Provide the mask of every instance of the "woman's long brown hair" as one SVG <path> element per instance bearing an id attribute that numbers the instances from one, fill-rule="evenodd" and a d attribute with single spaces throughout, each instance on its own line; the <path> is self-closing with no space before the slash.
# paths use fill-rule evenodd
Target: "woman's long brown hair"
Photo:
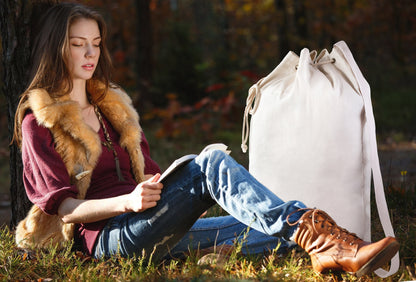
<path id="1" fill-rule="evenodd" d="M 91 80 L 98 80 L 104 84 L 106 89 L 100 95 L 102 100 L 110 84 L 110 75 L 112 71 L 112 66 L 111 59 L 106 44 L 107 31 L 105 22 L 99 13 L 89 8 L 79 4 L 71 3 L 61 3 L 53 6 L 48 10 L 40 22 L 41 28 L 39 33 L 33 43 L 31 55 L 31 60 L 32 66 L 30 74 L 29 85 L 25 91 L 21 96 L 15 115 L 13 141 L 20 145 L 21 143 L 21 119 L 19 120 L 18 115 L 21 105 L 27 100 L 29 92 L 34 89 L 43 89 L 47 91 L 52 98 L 60 97 L 68 94 L 72 91 L 73 85 L 67 58 L 69 57 L 69 30 L 71 25 L 77 20 L 82 18 L 95 20 L 99 28 L 101 37 L 100 50 L 101 54 L 95 71 Z"/>

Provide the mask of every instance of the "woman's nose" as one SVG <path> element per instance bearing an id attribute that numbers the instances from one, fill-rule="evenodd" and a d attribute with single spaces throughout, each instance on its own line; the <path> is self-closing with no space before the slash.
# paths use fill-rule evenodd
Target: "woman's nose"
<path id="1" fill-rule="evenodd" d="M 96 51 L 93 45 L 92 44 L 88 44 L 87 47 L 86 53 L 86 57 L 94 57 L 96 55 Z"/>

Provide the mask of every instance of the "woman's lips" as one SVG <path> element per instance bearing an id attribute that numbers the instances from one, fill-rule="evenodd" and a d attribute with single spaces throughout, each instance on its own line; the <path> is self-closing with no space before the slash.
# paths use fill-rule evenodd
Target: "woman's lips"
<path id="1" fill-rule="evenodd" d="M 81 66 L 83 67 L 82 68 L 86 70 L 90 71 L 94 70 L 94 64 L 85 64 Z"/>

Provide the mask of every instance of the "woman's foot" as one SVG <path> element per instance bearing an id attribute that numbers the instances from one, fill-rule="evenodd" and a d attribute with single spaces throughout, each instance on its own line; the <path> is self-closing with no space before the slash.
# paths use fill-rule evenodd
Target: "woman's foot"
<path id="1" fill-rule="evenodd" d="M 352 273 L 359 277 L 369 273 L 382 266 L 388 263 L 397 252 L 399 248 L 399 244 L 395 238 L 391 237 L 387 237 L 377 242 L 373 243 L 365 242 L 354 234 L 338 226 L 330 216 L 321 210 L 313 209 L 308 209 L 299 220 L 293 223 L 289 222 L 290 214 L 287 219 L 290 225 L 300 224 L 294 236 L 294 241 L 306 251 L 310 255 L 313 267 L 316 272 L 320 273 L 332 270 L 340 270 Z"/>

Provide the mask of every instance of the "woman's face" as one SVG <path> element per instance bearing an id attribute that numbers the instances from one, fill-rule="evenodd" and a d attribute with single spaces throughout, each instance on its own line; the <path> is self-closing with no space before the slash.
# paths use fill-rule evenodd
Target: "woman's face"
<path id="1" fill-rule="evenodd" d="M 100 47 L 101 37 L 99 28 L 97 22 L 91 19 L 80 18 L 71 25 L 69 31 L 69 48 L 70 52 L 68 60 L 71 74 L 74 81 L 79 80 L 87 80 L 91 78 L 97 66 L 100 54 Z"/>

